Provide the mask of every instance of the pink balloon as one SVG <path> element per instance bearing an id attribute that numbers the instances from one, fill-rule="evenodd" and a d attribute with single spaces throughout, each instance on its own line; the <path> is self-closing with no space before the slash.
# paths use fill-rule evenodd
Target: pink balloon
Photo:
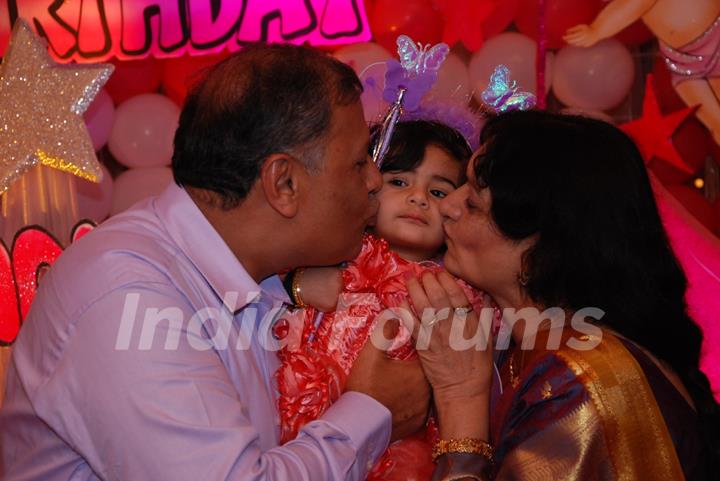
<path id="1" fill-rule="evenodd" d="M 115 108 L 111 96 L 102 88 L 99 92 L 84 114 L 84 119 L 93 144 L 94 149 L 98 151 L 107 143 L 112 129 L 115 112 Z"/>
<path id="2" fill-rule="evenodd" d="M 115 120 L 108 143 L 110 151 L 120 163 L 128 167 L 155 167 L 169 165 L 171 161 L 174 134 L 177 127 L 180 111 L 176 104 L 168 98 L 159 94 L 143 94 L 129 99 L 118 106 L 115 116 Z"/>
<path id="3" fill-rule="evenodd" d="M 457 55 L 450 53 L 447 57 L 439 70 L 437 82 L 428 94 L 438 100 L 445 100 L 447 99 L 467 103 L 471 97 L 471 83 L 470 78 L 466 64 Z"/>
<path id="4" fill-rule="evenodd" d="M 615 120 L 611 116 L 606 113 L 602 111 L 597 110 L 580 108 L 576 107 L 568 107 L 561 109 L 561 113 L 567 115 L 575 115 L 592 118 L 606 122 L 611 124 L 615 124 Z"/>
<path id="5" fill-rule="evenodd" d="M 145 199 L 159 194 L 173 181 L 172 170 L 167 167 L 147 167 L 130 169 L 120 174 L 115 180 L 112 204 L 111 214 L 114 215 L 127 209 L 136 203 Z"/>
<path id="6" fill-rule="evenodd" d="M 569 46 L 563 48 L 558 52 L 554 68 L 553 92 L 560 101 L 568 106 L 603 111 L 612 109 L 623 101 L 631 89 L 634 78 L 634 62 L 631 54 L 621 42 L 615 39 L 606 39 L 589 48 Z"/>
<path id="7" fill-rule="evenodd" d="M 490 77 L 496 66 L 502 64 L 507 66 L 510 71 L 511 78 L 516 81 L 520 90 L 536 93 L 536 71 L 535 66 L 537 45 L 534 40 L 522 34 L 513 32 L 505 32 L 487 40 L 481 49 L 472 55 L 468 68 L 474 94 L 478 102 L 482 102 L 481 94 L 487 88 Z M 553 81 L 553 53 L 548 53 L 546 58 L 545 77 L 546 90 L 548 90 Z"/>
<path id="8" fill-rule="evenodd" d="M 78 214 L 81 219 L 89 219 L 99 223 L 106 219 L 110 213 L 113 199 L 113 179 L 107 168 L 102 164 L 103 177 L 100 183 L 95 183 L 76 177 L 75 178 L 77 189 Z"/>
<path id="9" fill-rule="evenodd" d="M 370 42 L 367 43 L 358 43 L 342 47 L 335 51 L 333 55 L 336 58 L 352 67 L 359 76 L 367 67 L 376 63 L 384 62 L 395 57 L 380 45 Z"/>

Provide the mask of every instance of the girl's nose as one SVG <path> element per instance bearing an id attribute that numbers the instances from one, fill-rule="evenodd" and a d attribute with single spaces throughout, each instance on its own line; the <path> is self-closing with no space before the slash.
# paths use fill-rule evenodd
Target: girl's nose
<path id="1" fill-rule="evenodd" d="M 424 189 L 419 188 L 415 188 L 409 193 L 408 200 L 409 203 L 424 208 L 428 206 L 428 202 L 427 195 Z"/>

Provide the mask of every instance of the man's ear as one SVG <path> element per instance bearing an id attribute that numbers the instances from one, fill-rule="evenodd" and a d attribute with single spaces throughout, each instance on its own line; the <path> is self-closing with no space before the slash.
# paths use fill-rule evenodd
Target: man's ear
<path id="1" fill-rule="evenodd" d="M 262 165 L 259 179 L 263 189 L 265 197 L 269 205 L 281 215 L 290 218 L 294 217 L 298 210 L 300 181 L 305 173 L 304 166 L 295 158 L 287 154 L 277 153 L 267 157 Z"/>

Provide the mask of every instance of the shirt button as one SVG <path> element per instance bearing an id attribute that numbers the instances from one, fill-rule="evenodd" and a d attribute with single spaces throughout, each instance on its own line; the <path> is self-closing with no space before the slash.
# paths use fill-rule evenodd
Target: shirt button
<path id="1" fill-rule="evenodd" d="M 284 318 L 279 318 L 274 324 L 272 328 L 272 333 L 273 337 L 277 340 L 281 340 L 285 338 L 289 334 L 290 325 L 288 320 Z"/>

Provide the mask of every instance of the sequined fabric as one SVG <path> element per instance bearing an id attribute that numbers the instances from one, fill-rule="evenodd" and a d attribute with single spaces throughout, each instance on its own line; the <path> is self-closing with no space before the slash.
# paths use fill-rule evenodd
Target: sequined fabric
<path id="1" fill-rule="evenodd" d="M 671 74 L 673 86 L 681 82 L 687 80 L 720 76 L 720 68 L 718 64 L 720 59 L 720 16 L 702 35 L 685 46 L 675 49 L 660 41 L 660 52 L 665 58 L 665 63 Z"/>

